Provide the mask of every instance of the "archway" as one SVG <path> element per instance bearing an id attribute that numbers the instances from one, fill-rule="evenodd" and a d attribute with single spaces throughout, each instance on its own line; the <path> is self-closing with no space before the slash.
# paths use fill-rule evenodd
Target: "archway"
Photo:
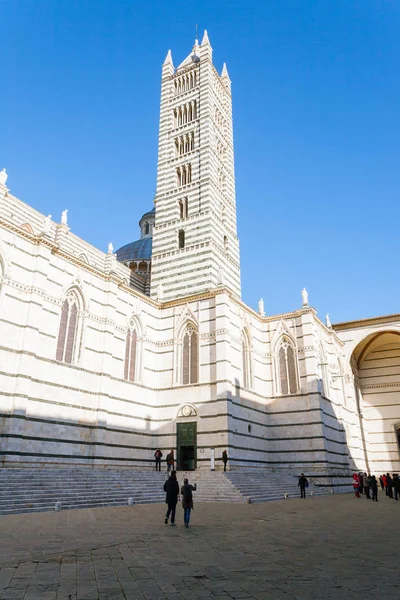
<path id="1" fill-rule="evenodd" d="M 399 421 L 400 409 L 400 331 L 378 331 L 370 334 L 357 345 L 352 354 L 351 361 L 353 371 L 355 378 L 355 392 L 360 415 L 360 424 L 366 462 L 370 471 L 375 473 L 399 471 L 400 467 L 400 425 Z"/>

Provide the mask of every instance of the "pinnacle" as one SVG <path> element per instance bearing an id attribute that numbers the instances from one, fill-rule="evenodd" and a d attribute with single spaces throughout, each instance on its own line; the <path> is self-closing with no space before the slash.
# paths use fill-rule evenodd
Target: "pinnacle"
<path id="1" fill-rule="evenodd" d="M 163 64 L 165 64 L 163 65 L 169 64 L 173 66 L 172 55 L 171 50 L 169 49 Z"/>
<path id="2" fill-rule="evenodd" d="M 229 76 L 226 64 L 224 61 L 221 74 L 221 78 L 227 77 L 229 80 Z"/>
<path id="3" fill-rule="evenodd" d="M 211 45 L 208 36 L 207 30 L 204 30 L 204 33 L 203 38 L 200 46 Z"/>

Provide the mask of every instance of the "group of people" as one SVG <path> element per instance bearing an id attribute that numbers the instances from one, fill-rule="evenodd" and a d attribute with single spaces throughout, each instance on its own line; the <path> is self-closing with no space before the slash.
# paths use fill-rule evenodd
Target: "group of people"
<path id="1" fill-rule="evenodd" d="M 167 465 L 167 473 L 175 469 L 175 459 L 173 449 L 167 455 L 165 460 Z M 161 471 L 161 461 L 163 454 L 160 449 L 156 449 L 154 455 L 156 467 L 156 471 Z M 228 460 L 228 455 L 226 449 L 222 453 L 222 460 L 224 467 L 224 471 L 226 471 L 227 464 Z"/>
<path id="2" fill-rule="evenodd" d="M 197 490 L 197 484 L 190 485 L 187 478 L 184 479 L 184 483 L 180 490 L 175 470 L 172 470 L 168 479 L 164 484 L 164 490 L 166 493 L 166 503 L 168 506 L 167 512 L 165 518 L 165 524 L 168 524 L 170 516 L 171 518 L 171 526 L 175 526 L 176 507 L 179 500 L 179 492 L 182 498 L 182 505 L 184 512 L 184 524 L 186 528 L 188 528 L 192 509 L 193 509 L 193 496 L 192 492 Z"/>
<path id="3" fill-rule="evenodd" d="M 359 472 L 361 473 L 354 473 L 353 478 L 353 485 L 355 496 L 359 498 L 362 494 L 368 499 L 378 502 L 378 481 L 375 475 Z M 393 474 L 393 477 L 388 473 L 379 476 L 379 483 L 382 491 L 385 491 L 386 496 L 398 500 L 400 493 L 400 478 L 398 474 Z"/>

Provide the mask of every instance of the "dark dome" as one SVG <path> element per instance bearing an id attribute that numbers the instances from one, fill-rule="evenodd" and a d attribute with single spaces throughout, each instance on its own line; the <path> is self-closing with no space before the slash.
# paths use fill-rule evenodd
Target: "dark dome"
<path id="1" fill-rule="evenodd" d="M 128 244 L 122 247 L 116 251 L 117 260 L 120 262 L 128 262 L 134 260 L 150 260 L 152 253 L 152 237 L 145 237 L 143 238 Z"/>

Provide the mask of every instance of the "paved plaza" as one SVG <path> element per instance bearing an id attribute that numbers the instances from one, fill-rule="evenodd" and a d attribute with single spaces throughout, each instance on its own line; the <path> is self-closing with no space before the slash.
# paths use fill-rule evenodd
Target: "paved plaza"
<path id="1" fill-rule="evenodd" d="M 240 599 L 331 599 L 358 600 L 376 597 L 400 598 L 399 578 L 400 503 L 381 496 L 378 504 L 349 495 L 250 504 L 197 503 L 192 516 L 191 526 L 187 531 L 183 525 L 183 511 L 179 505 L 176 528 L 164 524 L 165 505 L 158 504 L 7 516 L 0 517 L 0 599 L 5 600 L 103 600 L 142 599 L 151 600 Z"/>

